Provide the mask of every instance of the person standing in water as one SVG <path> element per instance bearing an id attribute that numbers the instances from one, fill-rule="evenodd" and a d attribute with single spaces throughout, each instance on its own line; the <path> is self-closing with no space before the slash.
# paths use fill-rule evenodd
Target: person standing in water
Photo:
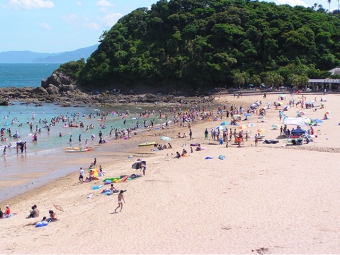
<path id="1" fill-rule="evenodd" d="M 125 204 L 125 202 L 123 194 L 124 191 L 122 189 L 118 195 L 118 206 L 115 210 L 115 212 L 116 214 L 116 210 L 119 208 L 121 208 L 120 211 L 121 213 L 123 206 L 123 201 Z"/>

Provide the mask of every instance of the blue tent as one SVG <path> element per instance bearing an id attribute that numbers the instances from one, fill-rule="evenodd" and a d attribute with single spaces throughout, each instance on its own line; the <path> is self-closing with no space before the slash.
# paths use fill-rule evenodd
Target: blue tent
<path id="1" fill-rule="evenodd" d="M 305 134 L 306 130 L 304 130 L 300 128 L 296 129 L 291 131 L 291 135 L 300 135 Z"/>

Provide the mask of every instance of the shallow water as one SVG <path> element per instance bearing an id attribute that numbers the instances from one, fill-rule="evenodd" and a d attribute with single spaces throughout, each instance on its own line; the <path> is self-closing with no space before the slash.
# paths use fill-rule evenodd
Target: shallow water
<path id="1" fill-rule="evenodd" d="M 102 131 L 104 139 L 111 140 L 109 133 L 112 127 L 117 129 L 135 127 L 137 120 L 143 127 L 143 121 L 153 119 L 156 126 L 165 122 L 165 119 L 159 119 L 157 115 L 151 115 L 149 119 L 143 118 L 139 118 L 139 112 L 152 109 L 140 106 L 120 106 L 113 109 L 96 109 L 92 107 L 86 107 L 82 108 L 70 107 L 65 108 L 52 104 L 45 104 L 41 107 L 35 107 L 34 104 L 26 105 L 16 104 L 0 108 L 0 117 L 2 121 L 0 124 L 0 128 L 11 129 L 12 135 L 17 131 L 20 136 L 18 139 L 10 138 L 7 132 L 5 135 L 9 140 L 1 143 L 2 146 L 10 143 L 15 146 L 6 150 L 6 156 L 1 156 L 2 160 L 0 170 L 1 177 L 0 186 L 0 202 L 12 197 L 50 182 L 55 179 L 79 170 L 79 160 L 89 165 L 93 159 L 98 153 L 105 152 L 110 148 L 112 153 L 126 151 L 129 147 L 137 145 L 129 143 L 124 143 L 124 148 L 121 146 L 105 146 L 105 144 L 98 146 L 98 132 Z M 75 122 L 84 121 L 84 129 L 79 128 L 64 127 L 64 123 L 60 122 L 50 128 L 50 133 L 39 120 L 46 120 L 50 123 L 51 118 L 61 115 L 60 114 L 69 116 Z M 72 146 L 76 147 L 81 146 L 85 146 L 85 139 L 88 139 L 88 145 L 95 147 L 94 151 L 78 153 L 68 153 L 62 149 L 70 146 L 69 140 L 72 134 Z M 27 149 L 26 153 L 17 152 L 15 144 L 19 141 L 27 141 Z M 131 112 L 125 124 L 123 120 L 115 113 L 120 112 L 125 113 L 127 109 Z M 109 113 L 105 122 L 99 120 L 95 113 L 100 111 Z M 38 133 L 38 141 L 33 143 L 32 136 L 39 127 L 42 133 Z M 94 129 L 90 129 L 89 132 L 83 132 L 89 124 L 94 124 Z M 31 132 L 28 122 L 34 122 L 33 129 Z M 96 137 L 92 142 L 90 134 L 94 134 Z M 105 129 L 100 128 L 100 124 L 106 124 Z M 143 129 L 137 129 L 136 132 L 141 132 Z M 0 153 L 2 154 L 3 147 L 0 147 Z M 77 141 L 81 134 L 81 142 Z M 92 113 L 92 119 L 87 118 Z M 156 112 L 161 108 L 156 108 Z M 60 132 L 63 136 L 59 137 Z"/>

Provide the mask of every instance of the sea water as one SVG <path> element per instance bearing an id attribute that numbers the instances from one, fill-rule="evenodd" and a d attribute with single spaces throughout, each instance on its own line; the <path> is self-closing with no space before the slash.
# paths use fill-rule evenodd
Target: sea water
<path id="1" fill-rule="evenodd" d="M 48 78 L 57 68 L 59 68 L 60 64 L 54 63 L 30 63 L 20 64 L 12 63 L 8 64 L 0 63 L 0 88 L 5 87 L 39 87 L 41 84 L 41 80 Z"/>

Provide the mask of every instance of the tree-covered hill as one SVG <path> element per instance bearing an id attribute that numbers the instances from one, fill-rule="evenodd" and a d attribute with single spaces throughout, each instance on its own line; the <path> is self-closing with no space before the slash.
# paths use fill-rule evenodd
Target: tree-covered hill
<path id="1" fill-rule="evenodd" d="M 298 6 L 294 7 L 264 2 L 237 0 L 160 0 L 149 9 L 140 8 L 123 17 L 110 30 L 103 33 L 98 49 L 91 55 L 78 73 L 78 82 L 83 88 L 99 89 L 103 87 L 137 89 L 144 85 L 155 89 L 166 88 L 172 91 L 178 89 L 197 90 L 218 87 L 253 84 L 282 85 L 286 84 L 305 85 L 308 78 L 324 78 L 328 76 L 328 70 L 340 64 L 340 20 L 338 14 L 326 13 L 324 9 L 315 6 L 308 8 Z"/>

